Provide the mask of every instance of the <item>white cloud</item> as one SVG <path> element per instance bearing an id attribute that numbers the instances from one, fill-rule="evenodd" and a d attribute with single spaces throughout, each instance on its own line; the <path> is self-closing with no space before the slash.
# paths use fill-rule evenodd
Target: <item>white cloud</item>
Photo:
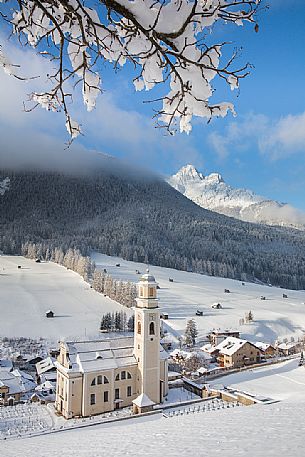
<path id="1" fill-rule="evenodd" d="M 202 161 L 196 149 L 192 145 L 192 139 L 179 135 L 175 137 L 164 135 L 162 131 L 153 127 L 153 120 L 136 111 L 121 108 L 119 96 L 115 98 L 109 91 L 100 96 L 95 110 L 88 114 L 84 108 L 81 96 L 74 95 L 74 102 L 71 106 L 72 117 L 81 123 L 85 136 L 75 141 L 72 151 L 79 150 L 99 150 L 123 157 L 136 165 L 143 166 L 157 170 L 164 171 L 171 166 L 178 167 L 185 164 L 186 158 L 198 166 L 202 166 Z M 73 156 L 65 150 L 65 142 L 69 139 L 65 127 L 65 121 L 63 113 L 56 113 L 48 112 L 39 107 L 29 113 L 25 113 L 23 109 L 23 102 L 28 99 L 28 94 L 35 90 L 42 91 L 47 84 L 47 74 L 51 72 L 52 65 L 45 59 L 38 55 L 31 49 L 20 49 L 11 43 L 6 43 L 5 50 L 11 56 L 13 61 L 21 66 L 20 74 L 30 76 L 41 75 L 39 79 L 31 80 L 24 82 L 9 76 L 0 71 L 0 88 L 1 92 L 0 115 L 0 135 L 1 139 L 0 160 L 2 164 L 9 163 L 8 156 L 15 162 L 19 159 L 23 163 L 37 161 L 41 163 L 40 155 L 48 164 L 51 160 L 52 149 L 73 162 Z"/>
<path id="2" fill-rule="evenodd" d="M 218 156 L 223 158 L 228 156 L 235 151 L 245 151 L 254 146 L 263 154 L 274 160 L 278 160 L 294 154 L 305 152 L 305 112 L 298 115 L 293 115 L 289 114 L 276 120 L 273 120 L 264 115 L 251 113 L 245 116 L 240 117 L 239 120 L 229 123 L 222 133 L 214 131 L 208 135 L 208 141 Z"/>
<path id="3" fill-rule="evenodd" d="M 302 152 L 305 153 L 305 112 L 299 115 L 288 115 L 271 124 L 258 141 L 260 151 L 271 156 L 274 160 L 294 154 Z"/>

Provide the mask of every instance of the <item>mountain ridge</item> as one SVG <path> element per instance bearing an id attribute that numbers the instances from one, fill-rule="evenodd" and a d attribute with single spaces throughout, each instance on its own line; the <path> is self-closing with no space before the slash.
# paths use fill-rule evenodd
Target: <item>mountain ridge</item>
<path id="1" fill-rule="evenodd" d="M 268 199 L 256 194 L 252 190 L 234 188 L 225 182 L 221 174 L 215 173 L 205 176 L 192 165 L 188 164 L 180 169 L 177 173 L 167 179 L 167 182 L 174 188 L 201 207 L 207 209 L 244 221 L 270 225 L 275 225 L 305 230 L 305 214 L 298 210 L 287 204 Z"/>

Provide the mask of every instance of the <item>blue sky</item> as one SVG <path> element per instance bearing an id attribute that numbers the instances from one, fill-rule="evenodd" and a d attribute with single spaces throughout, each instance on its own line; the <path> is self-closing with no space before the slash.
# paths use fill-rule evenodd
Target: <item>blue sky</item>
<path id="1" fill-rule="evenodd" d="M 0 110 L 0 154 L 8 150 L 13 156 L 18 148 L 20 154 L 20 138 L 25 155 L 37 148 L 42 156 L 48 157 L 55 147 L 61 155 L 73 161 L 73 150 L 80 149 L 84 151 L 92 149 L 112 154 L 164 174 L 173 174 L 182 164 L 193 163 L 205 174 L 216 171 L 222 174 L 226 182 L 235 187 L 246 187 L 266 197 L 289 203 L 305 211 L 305 6 L 305 0 L 269 0 L 269 9 L 259 14 L 259 33 L 254 32 L 253 25 L 242 27 L 224 25 L 217 27 L 214 33 L 218 40 L 230 40 L 237 46 L 243 48 L 239 63 L 251 62 L 254 66 L 249 77 L 241 82 L 240 91 L 235 93 L 221 83 L 216 83 L 215 100 L 234 101 L 237 117 L 228 116 L 224 119 L 214 119 L 209 125 L 203 120 L 193 121 L 193 130 L 190 135 L 165 136 L 161 130 L 155 129 L 151 116 L 153 106 L 142 103 L 144 99 L 155 98 L 153 93 L 135 93 L 130 77 L 130 69 L 124 69 L 115 75 L 107 67 L 103 74 L 104 94 L 99 97 L 97 108 L 94 112 L 86 113 L 77 103 L 74 109 L 83 129 L 85 135 L 77 140 L 69 154 L 63 149 L 67 136 L 61 115 L 47 113 L 41 110 L 30 113 L 22 113 L 22 101 L 29 90 L 24 84 L 11 80 L 5 75 L 0 75 L 0 96 L 2 100 Z M 35 71 L 40 69 L 40 61 L 31 58 L 31 50 L 15 56 L 24 59 L 25 67 Z"/>

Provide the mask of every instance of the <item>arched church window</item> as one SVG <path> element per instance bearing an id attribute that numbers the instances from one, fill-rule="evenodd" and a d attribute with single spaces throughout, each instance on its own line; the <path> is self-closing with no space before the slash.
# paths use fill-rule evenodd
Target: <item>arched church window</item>
<path id="1" fill-rule="evenodd" d="M 143 287 L 140 287 L 140 296 L 143 297 Z"/>
<path id="2" fill-rule="evenodd" d="M 103 376 L 101 375 L 100 374 L 97 378 L 97 384 L 102 384 L 103 382 Z"/>
<path id="3" fill-rule="evenodd" d="M 149 326 L 149 333 L 150 335 L 154 335 L 155 333 L 155 327 L 154 322 L 151 322 Z"/>
<path id="4" fill-rule="evenodd" d="M 104 377 L 104 384 L 108 384 L 109 382 L 108 378 L 105 376 Z"/>
<path id="5" fill-rule="evenodd" d="M 127 379 L 131 379 L 132 377 L 130 373 L 131 372 L 127 372 Z"/>
<path id="6" fill-rule="evenodd" d="M 91 383 L 91 386 L 95 386 L 96 384 L 96 378 L 94 378 Z"/>
<path id="7" fill-rule="evenodd" d="M 140 334 L 141 334 L 141 323 L 142 322 L 138 321 L 137 326 L 137 333 Z"/>
<path id="8" fill-rule="evenodd" d="M 154 291 L 153 287 L 150 287 L 149 290 L 149 297 L 153 297 L 154 295 Z"/>
<path id="9" fill-rule="evenodd" d="M 120 379 L 119 374 L 120 373 L 118 373 L 115 378 L 116 382 L 117 381 Z"/>

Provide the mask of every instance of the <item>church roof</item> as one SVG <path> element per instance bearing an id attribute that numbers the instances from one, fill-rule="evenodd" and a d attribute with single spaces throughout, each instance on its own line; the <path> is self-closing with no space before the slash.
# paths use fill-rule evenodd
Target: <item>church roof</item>
<path id="1" fill-rule="evenodd" d="M 154 276 L 149 273 L 145 273 L 147 274 L 142 275 L 140 279 L 140 281 L 147 282 L 153 282 L 155 283 L 156 281 Z"/>
<path id="2" fill-rule="evenodd" d="M 139 407 L 143 407 L 152 406 L 156 404 L 151 400 L 150 399 L 146 394 L 142 393 L 134 400 L 133 399 L 133 404 L 134 404 Z"/>
<path id="3" fill-rule="evenodd" d="M 126 368 L 138 364 L 134 355 L 134 337 L 130 337 L 106 338 L 102 340 L 89 341 L 65 342 L 66 347 L 69 355 L 70 365 L 69 371 L 80 372 L 96 372 L 105 370 L 109 370 L 117 368 Z M 167 358 L 164 350 L 160 344 L 160 359 Z"/>
<path id="4" fill-rule="evenodd" d="M 133 342 L 133 337 L 119 337 L 93 341 L 66 342 L 67 350 L 69 354 L 70 364 L 70 371 L 87 372 L 96 371 L 100 371 L 123 367 L 127 367 L 136 364 L 136 360 L 133 354 L 134 345 Z"/>

